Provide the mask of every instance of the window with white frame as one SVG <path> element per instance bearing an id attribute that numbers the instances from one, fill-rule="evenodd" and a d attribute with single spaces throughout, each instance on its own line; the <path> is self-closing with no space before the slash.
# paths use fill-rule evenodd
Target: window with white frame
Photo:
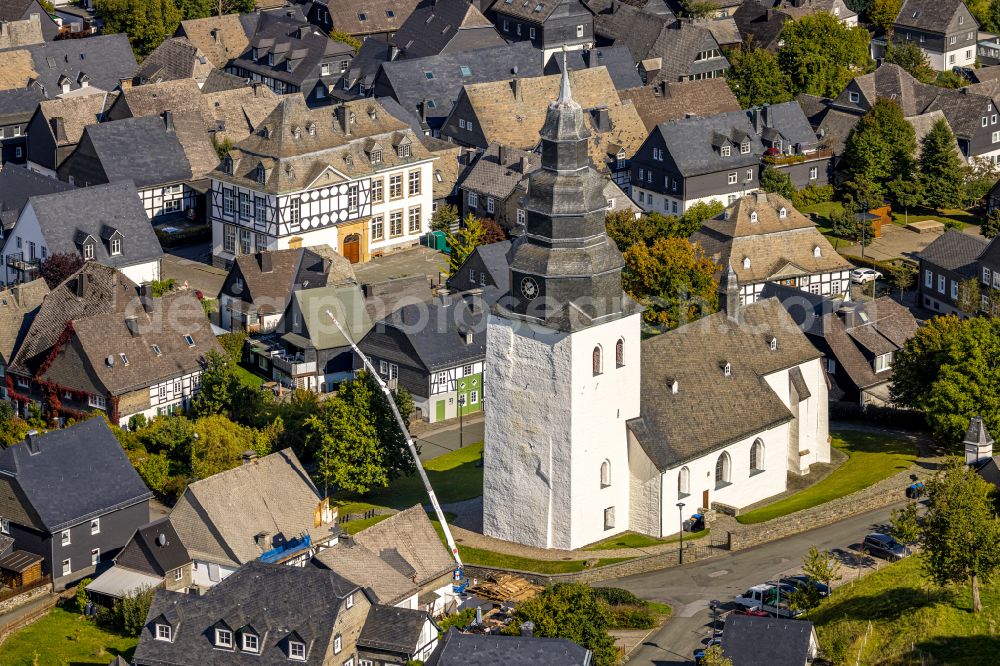
<path id="1" fill-rule="evenodd" d="M 239 214 L 242 219 L 250 219 L 251 212 L 250 201 L 250 195 L 245 192 L 239 192 Z"/>
<path id="2" fill-rule="evenodd" d="M 301 218 L 301 200 L 297 197 L 292 197 L 289 202 L 289 223 L 298 224 Z"/>
<path id="3" fill-rule="evenodd" d="M 71 545 L 71 530 L 63 530 L 61 533 L 61 544 L 63 547 Z"/>
<path id="4" fill-rule="evenodd" d="M 493 197 L 486 197 L 486 208 L 487 212 L 491 214 L 495 212 L 495 201 Z"/>
<path id="5" fill-rule="evenodd" d="M 937 291 L 942 294 L 946 293 L 945 292 L 946 284 L 946 278 L 942 275 L 938 275 L 938 282 Z"/>
<path id="6" fill-rule="evenodd" d="M 860 94 L 856 92 L 849 92 L 849 99 L 851 103 L 859 103 L 860 99 Z"/>
<path id="7" fill-rule="evenodd" d="M 100 563 L 100 549 L 95 548 L 91 550 L 91 565 L 94 566 Z"/>
<path id="8" fill-rule="evenodd" d="M 99 534 L 101 530 L 100 525 L 100 518 L 93 518 L 90 523 L 90 531 L 91 535 L 95 535 Z"/>
<path id="9" fill-rule="evenodd" d="M 110 244 L 110 252 L 112 256 L 116 256 L 122 254 L 122 243 L 120 238 L 115 237 L 111 239 Z"/>
<path id="10" fill-rule="evenodd" d="M 88 405 L 95 408 L 104 409 L 106 408 L 106 400 L 104 396 L 98 395 L 88 395 Z"/>
<path id="11" fill-rule="evenodd" d="M 242 634 L 242 650 L 255 653 L 259 651 L 259 637 L 251 633 L 247 632 Z"/>
<path id="12" fill-rule="evenodd" d="M 235 253 L 236 237 L 236 228 L 231 225 L 224 225 L 223 232 L 223 241 L 224 251 L 231 253 Z"/>
<path id="13" fill-rule="evenodd" d="M 721 156 L 726 157 L 730 157 L 731 155 L 731 148 L 729 145 L 725 145 L 721 147 Z"/>
<path id="14" fill-rule="evenodd" d="M 338 654 L 343 650 L 342 643 L 342 638 L 339 634 L 334 637 L 334 654 Z"/>
<path id="15" fill-rule="evenodd" d="M 931 270 L 925 270 L 925 281 L 924 283 L 926 288 L 932 288 L 933 284 L 933 274 Z"/>
<path id="16" fill-rule="evenodd" d="M 389 234 L 392 238 L 400 236 L 403 234 L 403 212 L 400 210 L 390 212 L 390 218 L 389 223 L 390 225 Z"/>
<path id="17" fill-rule="evenodd" d="M 810 167 L 809 172 L 809 180 L 814 180 L 818 179 L 818 167 Z"/>
<path id="18" fill-rule="evenodd" d="M 414 206 L 409 209 L 408 214 L 408 232 L 411 234 L 420 232 L 421 228 L 421 206 Z"/>
<path id="19" fill-rule="evenodd" d="M 215 633 L 215 646 L 220 648 L 229 649 L 233 648 L 233 635 L 230 629 L 216 628 Z"/>
<path id="20" fill-rule="evenodd" d="M 94 260 L 94 245 L 91 243 L 85 243 L 83 246 L 83 256 L 84 260 Z"/>
<path id="21" fill-rule="evenodd" d="M 168 642 L 172 641 L 172 628 L 168 625 L 159 623 L 155 625 L 156 629 L 155 639 Z"/>
<path id="22" fill-rule="evenodd" d="M 478 205 L 478 194 L 474 192 L 469 192 L 468 194 L 467 201 L 469 208 L 476 209 Z"/>
<path id="23" fill-rule="evenodd" d="M 380 215 L 371 217 L 371 240 L 376 241 L 382 240 L 384 235 L 384 226 L 383 217 Z"/>
<path id="24" fill-rule="evenodd" d="M 174 581 L 178 581 L 182 580 L 183 576 L 183 570 L 182 568 L 178 568 L 174 570 Z"/>
<path id="25" fill-rule="evenodd" d="M 750 142 L 748 141 L 743 141 L 745 142 L 741 142 L 740 149 L 741 154 L 746 154 L 750 153 Z"/>
<path id="26" fill-rule="evenodd" d="M 732 172 L 728 174 L 728 184 L 732 185 L 733 184 L 737 184 L 738 180 L 738 175 L 736 172 Z"/>
<path id="27" fill-rule="evenodd" d="M 754 173 L 752 169 L 748 169 L 747 171 L 746 169 L 746 181 L 748 182 L 753 181 L 754 177 Z"/>
<path id="28" fill-rule="evenodd" d="M 9 519 L 5 518 L 0 518 L 0 534 L 9 535 L 10 533 L 10 523 Z"/>
<path id="29" fill-rule="evenodd" d="M 306 647 L 304 643 L 297 641 L 289 641 L 288 648 L 289 646 L 289 659 L 304 661 L 306 657 Z"/>
<path id="30" fill-rule="evenodd" d="M 519 226 L 525 226 L 526 216 L 525 211 L 522 209 L 516 209 L 516 224 Z"/>
<path id="31" fill-rule="evenodd" d="M 885 354 L 882 354 L 876 357 L 874 367 L 876 373 L 891 369 L 892 361 L 892 353 Z"/>
<path id="32" fill-rule="evenodd" d="M 359 205 L 359 187 L 356 185 L 350 185 L 348 188 L 347 198 L 348 208 L 350 210 L 356 210 Z"/>
<path id="33" fill-rule="evenodd" d="M 419 170 L 413 170 L 408 173 L 408 194 L 411 196 L 419 195 L 421 190 L 421 174 Z"/>
<path id="34" fill-rule="evenodd" d="M 371 181 L 371 195 L 373 203 L 379 203 L 383 202 L 383 179 L 378 178 Z"/>
<path id="35" fill-rule="evenodd" d="M 390 199 L 398 199 L 403 197 L 402 174 L 395 174 L 390 176 L 389 181 L 389 195 Z"/>

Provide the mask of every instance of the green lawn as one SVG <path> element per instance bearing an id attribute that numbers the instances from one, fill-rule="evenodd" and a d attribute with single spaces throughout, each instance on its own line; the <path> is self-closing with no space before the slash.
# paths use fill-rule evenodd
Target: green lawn
<path id="1" fill-rule="evenodd" d="M 259 389 L 265 380 L 261 377 L 251 372 L 242 366 L 237 364 L 236 366 L 236 374 L 245 385 Z"/>
<path id="2" fill-rule="evenodd" d="M 834 591 L 834 595 L 808 616 L 817 626 L 821 650 L 836 664 L 874 664 L 885 665 L 948 664 L 952 666 L 978 666 L 997 663 L 1000 646 L 998 631 L 1000 624 L 1000 583 L 983 584 L 982 592 L 983 612 L 971 614 L 971 597 L 968 585 L 949 589 L 938 588 L 929 581 L 922 571 L 920 556 L 914 556 L 863 578 L 858 582 Z M 863 638 L 871 621 L 871 630 L 865 642 Z"/>
<path id="3" fill-rule="evenodd" d="M 832 216 L 842 210 L 842 206 L 840 202 L 831 201 L 803 207 L 798 210 L 805 215 L 815 214 L 817 226 L 821 233 L 829 235 L 832 231 Z"/>
<path id="4" fill-rule="evenodd" d="M 390 517 L 393 514 L 384 514 L 380 515 L 376 515 L 372 518 L 362 519 L 340 523 L 339 526 L 342 530 L 348 534 L 354 534 L 374 525 Z"/>
<path id="5" fill-rule="evenodd" d="M 584 548 L 584 550 L 593 551 L 610 550 L 624 548 L 635 548 L 640 549 L 664 544 L 677 543 L 681 537 L 675 536 L 665 539 L 659 539 L 632 532 L 627 532 L 601 541 Z M 709 529 L 684 535 L 684 541 L 700 539 L 709 534 Z"/>
<path id="6" fill-rule="evenodd" d="M 64 666 L 68 664 L 108 664 L 118 653 L 129 661 L 138 639 L 107 632 L 97 626 L 95 622 L 77 614 L 56 607 L 45 617 L 14 634 L 0 646 L 0 662 L 7 666 Z"/>
<path id="7" fill-rule="evenodd" d="M 956 225 L 959 230 L 968 225 L 979 226 L 982 222 L 981 218 L 967 211 L 946 209 L 939 211 L 927 208 L 919 208 L 908 210 L 892 210 L 892 218 L 894 223 L 904 225 L 908 222 L 913 222 L 931 219 L 942 222 L 948 225 Z"/>
<path id="8" fill-rule="evenodd" d="M 848 455 L 848 460 L 823 480 L 793 495 L 740 516 L 736 519 L 742 524 L 753 524 L 769 520 L 834 500 L 872 485 L 905 469 L 915 461 L 916 457 L 913 443 L 902 439 L 851 431 L 833 433 L 832 439 L 833 445 Z"/>
<path id="9" fill-rule="evenodd" d="M 425 470 L 440 503 L 447 503 L 476 498 L 482 495 L 483 469 L 476 466 L 482 457 L 483 443 L 479 442 L 424 462 Z M 418 504 L 430 503 L 426 491 L 418 474 L 398 479 L 385 489 L 376 491 L 362 497 L 346 496 L 341 499 L 351 501 L 371 502 L 377 505 L 403 509 Z"/>

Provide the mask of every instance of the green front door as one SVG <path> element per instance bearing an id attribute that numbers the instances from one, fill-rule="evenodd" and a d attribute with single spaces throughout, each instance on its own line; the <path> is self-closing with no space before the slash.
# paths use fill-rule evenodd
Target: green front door
<path id="1" fill-rule="evenodd" d="M 436 401 L 436 414 L 435 421 L 441 421 L 445 420 L 446 412 L 446 403 L 444 400 Z"/>

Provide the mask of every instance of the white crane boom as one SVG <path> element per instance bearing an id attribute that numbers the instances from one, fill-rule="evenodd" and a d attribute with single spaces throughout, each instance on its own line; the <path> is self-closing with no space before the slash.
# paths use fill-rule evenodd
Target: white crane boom
<path id="1" fill-rule="evenodd" d="M 387 399 L 390 407 L 401 430 L 404 435 L 416 468 L 421 478 L 444 533 L 447 543 L 458 566 L 463 566 L 457 547 L 447 523 L 446 518 L 419 458 L 415 445 L 404 420 L 396 405 L 394 398 L 390 390 L 367 357 L 357 346 L 350 335 L 328 309 L 326 313 L 328 315 L 348 342 L 353 350 L 361 359 L 365 366 L 376 380 Z"/>

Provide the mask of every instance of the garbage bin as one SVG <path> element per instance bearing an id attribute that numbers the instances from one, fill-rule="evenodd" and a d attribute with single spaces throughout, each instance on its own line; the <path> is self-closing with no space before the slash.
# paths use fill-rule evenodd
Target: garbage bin
<path id="1" fill-rule="evenodd" d="M 696 532 L 703 531 L 705 524 L 703 515 L 697 513 L 693 514 L 689 522 L 691 523 L 691 527 L 689 531 Z"/>
<path id="2" fill-rule="evenodd" d="M 692 523 L 691 520 L 686 520 L 682 523 L 683 527 L 683 531 L 688 532 L 690 532 Z"/>

